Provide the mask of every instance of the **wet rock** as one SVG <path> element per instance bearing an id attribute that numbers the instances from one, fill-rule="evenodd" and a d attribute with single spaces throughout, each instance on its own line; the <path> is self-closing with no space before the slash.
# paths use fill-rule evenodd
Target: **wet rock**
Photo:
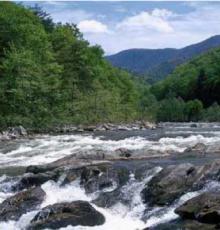
<path id="1" fill-rule="evenodd" d="M 86 126 L 85 128 L 84 126 L 84 131 L 87 131 L 92 132 L 96 130 L 96 126 Z"/>
<path id="2" fill-rule="evenodd" d="M 128 169 L 124 167 L 111 165 L 112 164 L 101 164 L 103 165 L 90 166 L 84 167 L 84 169 L 81 174 L 81 185 L 83 185 L 87 193 L 92 193 L 98 191 L 109 190 L 115 189 L 122 186 L 127 183 L 129 179 L 129 175 L 130 173 Z"/>
<path id="3" fill-rule="evenodd" d="M 83 169 L 81 167 L 79 168 L 70 168 L 66 170 L 65 171 L 63 174 L 63 180 L 61 184 L 62 186 L 70 183 L 76 180 L 76 179 L 81 177 L 81 174 Z"/>
<path id="4" fill-rule="evenodd" d="M 198 126 L 198 125 L 194 123 L 189 126 L 192 128 L 197 128 Z"/>
<path id="5" fill-rule="evenodd" d="M 124 131 L 128 131 L 132 129 L 126 126 L 119 125 L 117 128 L 117 130 Z"/>
<path id="6" fill-rule="evenodd" d="M 8 135 L 9 137 L 14 138 L 21 136 L 26 136 L 27 134 L 27 132 L 23 126 L 18 126 L 16 127 L 12 127 L 7 130 Z"/>
<path id="7" fill-rule="evenodd" d="M 191 219 L 196 220 L 203 223 L 213 224 L 217 224 L 220 223 L 220 192 L 207 192 L 205 193 L 193 198 L 186 202 L 175 210 L 175 214 L 176 213 L 182 217 L 180 218 L 187 219 Z"/>
<path id="8" fill-rule="evenodd" d="M 121 157 L 123 157 L 128 158 L 132 156 L 132 151 L 125 148 L 120 148 L 115 150 L 116 154 L 120 156 Z"/>
<path id="9" fill-rule="evenodd" d="M 188 220 L 178 220 L 180 219 L 166 223 L 160 224 L 154 227 L 143 229 L 146 230 L 199 230 L 197 229 L 206 230 L 215 230 L 216 228 L 216 226 L 214 225 L 207 224 L 196 222 L 198 221 Z"/>
<path id="10" fill-rule="evenodd" d="M 156 124 L 150 122 L 144 121 L 143 121 L 141 126 L 143 127 L 141 128 L 152 129 L 156 129 Z"/>
<path id="11" fill-rule="evenodd" d="M 81 185 L 83 185 L 87 193 L 92 193 L 96 191 L 98 191 L 111 187 L 115 184 L 117 184 L 118 186 L 119 183 L 116 171 L 109 165 L 103 165 L 101 166 L 89 166 L 84 168 L 81 174 Z"/>
<path id="12" fill-rule="evenodd" d="M 68 203 L 66 202 L 50 205 L 42 209 L 32 220 L 30 226 L 26 229 L 31 230 L 38 230 L 48 228 L 52 229 L 56 229 L 68 226 L 68 225 L 75 226 L 79 225 L 84 226 L 91 226 L 102 225 L 105 221 L 105 220 L 104 216 L 93 208 L 88 202 L 84 201 L 73 201 L 75 202 Z"/>
<path id="13" fill-rule="evenodd" d="M 120 189 L 118 189 L 108 192 L 104 192 L 99 195 L 96 199 L 92 201 L 93 203 L 100 207 L 107 208 L 111 207 L 121 201 L 121 194 Z"/>
<path id="14" fill-rule="evenodd" d="M 191 164 L 182 164 L 175 166 L 169 166 L 165 168 L 154 177 L 152 179 L 141 192 L 144 202 L 149 204 L 150 206 L 157 205 L 161 206 L 166 205 L 172 203 L 176 199 L 189 190 L 197 180 L 201 178 L 203 174 L 203 168 L 196 167 Z"/>
<path id="15" fill-rule="evenodd" d="M 96 131 L 106 131 L 106 129 L 103 125 L 100 125 L 96 126 L 95 132 Z"/>
<path id="16" fill-rule="evenodd" d="M 207 148 L 208 147 L 204 144 L 202 143 L 198 143 L 192 147 L 188 147 L 184 152 L 194 152 L 204 154 L 206 152 Z"/>
<path id="17" fill-rule="evenodd" d="M 30 173 L 26 174 L 22 177 L 21 178 L 18 182 L 18 183 L 13 186 L 13 190 L 15 191 L 19 191 L 24 189 L 29 188 L 33 186 L 39 186 L 46 182 L 50 180 L 57 180 L 59 175 L 54 171 L 50 171 L 52 172 L 40 173 L 36 174 Z"/>
<path id="18" fill-rule="evenodd" d="M 31 165 L 26 168 L 26 173 L 31 173 L 35 174 L 42 173 L 53 170 L 57 168 L 56 166 L 52 166 L 54 165 L 52 164 L 48 165 L 41 165 L 43 166 L 39 165 L 40 166 L 36 165 Z"/>
<path id="19" fill-rule="evenodd" d="M 19 193 L 7 199 L 0 204 L 0 221 L 17 220 L 24 214 L 35 209 L 36 207 L 42 203 L 46 194 L 45 193 L 40 187 L 35 187 L 37 188 L 32 188 L 28 190 Z"/>

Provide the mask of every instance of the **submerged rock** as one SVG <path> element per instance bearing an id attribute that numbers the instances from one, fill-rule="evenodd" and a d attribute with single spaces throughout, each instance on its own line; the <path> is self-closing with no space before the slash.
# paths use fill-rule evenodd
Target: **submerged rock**
<path id="1" fill-rule="evenodd" d="M 37 188 L 32 188 L 28 190 L 19 193 L 7 199 L 0 204 L 0 221 L 17 220 L 24 214 L 35 209 L 36 207 L 42 203 L 46 194 L 45 193 L 40 187 L 35 187 Z"/>
<path id="2" fill-rule="evenodd" d="M 189 219 L 196 220 L 203 223 L 213 224 L 217 224 L 220 223 L 220 192 L 207 192 L 205 193 L 200 195 L 194 198 L 193 198 L 186 202 L 175 210 L 175 214 L 176 212 L 181 218 L 185 219 Z"/>
<path id="3" fill-rule="evenodd" d="M 68 225 L 75 226 L 79 225 L 84 226 L 93 226 L 100 225 L 104 224 L 105 220 L 105 217 L 100 213 L 93 208 L 88 202 L 84 201 L 73 201 L 75 202 L 68 203 L 66 202 L 50 205 L 42 209 L 32 220 L 30 226 L 26 229 L 31 230 L 38 230 L 48 228 L 52 229 L 56 229 L 68 226 Z"/>
<path id="4" fill-rule="evenodd" d="M 174 166 L 169 166 L 160 172 L 154 177 L 152 179 L 141 192 L 144 202 L 149 204 L 150 206 L 157 205 L 161 206 L 166 205 L 172 203 L 176 199 L 189 190 L 193 185 L 203 174 L 203 168 L 196 167 L 191 164 L 187 163 L 186 164 L 182 164 Z"/>

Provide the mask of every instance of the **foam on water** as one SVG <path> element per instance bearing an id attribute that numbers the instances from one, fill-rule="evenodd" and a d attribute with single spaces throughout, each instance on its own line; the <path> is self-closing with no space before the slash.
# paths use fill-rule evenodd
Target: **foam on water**
<path id="1" fill-rule="evenodd" d="M 87 229 L 108 230 L 112 229 L 116 230 L 129 229 L 127 230 L 144 229 L 145 223 L 141 219 L 145 207 L 141 199 L 140 192 L 148 181 L 156 174 L 162 169 L 159 166 L 148 172 L 145 179 L 141 182 L 136 181 L 133 174 L 131 174 L 129 182 L 122 188 L 122 193 L 128 197 L 129 197 L 130 201 L 128 205 L 124 205 L 121 203 L 119 203 L 113 207 L 108 209 L 100 208 L 93 204 L 94 208 L 100 212 L 104 215 L 106 220 L 104 225 L 92 227 L 84 227 L 80 226 L 76 227 L 69 226 L 61 229 Z M 78 179 L 70 184 L 64 186 L 60 186 L 60 182 L 49 181 L 43 184 L 42 188 L 46 193 L 46 197 L 44 201 L 38 209 L 23 215 L 18 221 L 1 222 L 0 225 L 4 229 L 14 230 L 18 230 L 25 229 L 28 225 L 32 219 L 40 209 L 48 205 L 63 202 L 69 202 L 77 200 L 82 200 L 90 202 L 93 198 L 93 194 L 89 195 L 86 195 L 85 191 L 80 185 Z"/>
<path id="2" fill-rule="evenodd" d="M 178 127 L 173 126 L 174 130 L 167 131 L 178 136 L 174 137 L 167 137 L 166 135 L 153 141 L 145 137 L 139 137 L 139 136 L 127 138 L 120 140 L 106 140 L 101 137 L 95 137 L 91 135 L 69 135 L 47 136 L 49 135 L 40 136 L 33 140 L 30 140 L 20 143 L 17 148 L 7 152 L 8 154 L 0 153 L 0 167 L 11 166 L 22 166 L 43 164 L 48 163 L 74 153 L 85 150 L 96 150 L 113 151 L 119 148 L 126 148 L 132 150 L 137 150 L 141 149 L 161 151 L 163 152 L 170 151 L 183 152 L 186 148 L 194 146 L 198 143 L 202 143 L 208 146 L 216 144 L 220 142 L 220 135 L 219 130 L 207 131 L 189 130 L 189 125 L 180 124 Z M 100 208 L 93 204 L 94 208 L 103 214 L 106 220 L 104 224 L 100 226 L 88 227 L 79 226 L 75 227 L 70 226 L 60 229 L 65 230 L 125 230 L 141 230 L 146 227 L 150 227 L 176 219 L 178 216 L 174 213 L 174 209 L 189 199 L 198 195 L 208 190 L 220 190 L 220 183 L 213 181 L 209 182 L 205 188 L 199 191 L 187 193 L 181 197 L 169 207 L 159 208 L 155 208 L 151 210 L 146 214 L 146 204 L 143 204 L 141 197 L 141 191 L 154 175 L 155 175 L 161 170 L 160 166 L 146 172 L 145 178 L 141 181 L 136 180 L 133 174 L 130 175 L 129 182 L 122 187 L 121 191 L 123 195 L 123 199 L 111 208 Z M 91 202 L 98 193 L 88 195 L 80 185 L 79 179 L 65 186 L 60 186 L 61 182 L 48 181 L 41 186 L 46 193 L 46 197 L 43 203 L 36 210 L 26 213 L 17 221 L 1 222 L 0 229 L 15 230 L 21 230 L 25 229 L 32 219 L 40 209 L 48 205 L 60 202 L 69 202 L 77 200 L 82 200 Z M 10 185 L 17 182 L 3 175 L 0 179 L 0 202 L 13 195 L 10 189 Z M 216 129 L 220 128 L 219 124 L 215 124 Z M 206 127 L 206 124 L 201 124 L 201 127 Z M 188 136 L 180 136 L 180 134 L 187 134 Z M 115 190 L 114 185 L 110 190 Z"/>
<path id="3" fill-rule="evenodd" d="M 207 145 L 211 145 L 220 142 L 220 137 L 219 133 L 215 133 L 213 130 L 212 137 L 208 137 L 201 135 L 192 135 L 185 137 L 181 136 L 173 137 L 163 137 L 156 141 L 151 141 L 146 138 L 142 137 L 133 137 L 127 138 L 120 140 L 106 140 L 101 137 L 95 137 L 91 135 L 70 135 L 48 136 L 43 136 L 39 137 L 34 140 L 30 140 L 20 144 L 16 149 L 11 151 L 6 154 L 0 153 L 0 166 L 4 167 L 13 166 L 19 166 L 36 165 L 48 163 L 74 153 L 78 153 L 84 151 L 92 150 L 96 150 L 113 151 L 119 148 L 126 148 L 131 150 L 135 150 L 144 149 L 147 151 L 154 150 L 162 152 L 170 152 L 168 151 L 183 152 L 187 147 L 191 147 L 198 143 L 203 143 Z"/>
<path id="4" fill-rule="evenodd" d="M 104 209 L 92 204 L 94 208 L 105 216 L 105 223 L 100 226 L 89 227 L 81 226 L 74 227 L 70 226 L 64 228 L 60 228 L 60 230 L 106 230 L 141 230 L 147 227 L 151 227 L 163 223 L 176 219 L 178 216 L 174 212 L 175 208 L 179 206 L 188 200 L 208 190 L 220 190 L 220 183 L 218 182 L 212 181 L 207 184 L 204 189 L 194 192 L 190 192 L 184 195 L 171 206 L 162 208 L 154 208 L 149 214 L 146 222 L 142 220 L 142 219 L 146 206 L 142 201 L 140 193 L 144 187 L 151 179 L 155 175 L 161 170 L 160 166 L 146 172 L 146 178 L 140 182 L 135 179 L 133 174 L 130 175 L 130 180 L 121 190 L 125 200 L 128 200 L 127 204 L 119 202 L 113 207 Z M 92 198 L 92 195 L 87 195 L 82 187 L 80 187 L 79 180 L 77 180 L 72 183 L 65 186 L 60 186 L 60 182 L 48 181 L 41 186 L 46 193 L 46 197 L 43 203 L 35 210 L 25 214 L 17 221 L 0 222 L 1 229 L 14 230 L 20 230 L 25 229 L 36 214 L 40 209 L 48 205 L 60 202 L 69 202 L 77 200 L 82 200 L 91 202 Z"/>

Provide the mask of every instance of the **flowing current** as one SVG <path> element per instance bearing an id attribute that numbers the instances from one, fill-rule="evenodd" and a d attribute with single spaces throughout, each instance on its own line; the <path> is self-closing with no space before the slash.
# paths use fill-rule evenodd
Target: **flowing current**
<path id="1" fill-rule="evenodd" d="M 95 133 L 93 134 L 89 133 L 49 136 L 51 135 L 40 135 L 31 140 L 15 140 L 10 142 L 0 143 L 0 203 L 14 194 L 8 189 L 15 181 L 5 179 L 18 172 L 20 168 L 31 165 L 41 165 L 55 161 L 71 154 L 97 150 L 108 151 L 113 151 L 121 148 L 125 148 L 134 151 L 144 149 L 148 151 L 173 152 L 180 154 L 188 148 L 202 143 L 214 151 L 216 146 L 220 143 L 220 124 L 211 124 L 201 123 L 194 127 L 191 124 L 185 123 L 180 124 L 166 123 L 161 125 L 161 128 L 154 130 L 140 130 L 122 131 Z M 140 181 L 135 178 L 131 169 L 129 181 L 120 189 L 129 202 L 125 203 L 120 201 L 110 208 L 101 208 L 91 203 L 95 209 L 105 216 L 105 222 L 102 226 L 88 227 L 80 226 L 74 227 L 70 226 L 60 229 L 73 230 L 83 230 L 87 229 L 104 230 L 142 230 L 147 227 L 155 226 L 161 223 L 165 223 L 179 217 L 174 213 L 174 209 L 189 199 L 196 196 L 205 191 L 211 189 L 220 189 L 220 185 L 216 182 L 210 182 L 200 190 L 194 192 L 190 192 L 182 196 L 171 205 L 163 208 L 156 208 L 150 209 L 146 214 L 146 204 L 143 203 L 140 193 L 153 176 L 160 172 L 164 165 L 173 163 L 173 161 L 187 162 L 192 159 L 185 158 L 165 160 L 161 159 L 154 160 L 155 167 L 147 171 L 144 179 Z M 17 221 L 0 222 L 0 229 L 7 230 L 22 230 L 26 228 L 31 220 L 40 209 L 48 205 L 66 201 L 82 200 L 91 202 L 97 194 L 86 194 L 85 190 L 80 186 L 79 179 L 64 186 L 60 186 L 61 181 L 56 182 L 52 181 L 48 181 L 41 186 L 46 193 L 46 198 L 39 208 L 25 214 Z M 212 157 L 203 159 L 194 159 L 193 163 L 203 161 L 212 160 Z"/>

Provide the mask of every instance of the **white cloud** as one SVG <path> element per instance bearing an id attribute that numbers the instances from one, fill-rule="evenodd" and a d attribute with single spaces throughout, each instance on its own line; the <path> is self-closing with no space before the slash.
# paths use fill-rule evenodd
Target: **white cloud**
<path id="1" fill-rule="evenodd" d="M 166 10 L 160 10 L 156 9 L 150 13 L 146 11 L 144 11 L 134 16 L 128 17 L 118 24 L 117 27 L 119 29 L 134 31 L 135 30 L 154 30 L 159 32 L 168 33 L 173 32 L 173 29 L 169 23 L 169 22 L 164 18 L 168 16 L 168 12 L 170 16 L 170 12 Z"/>
<path id="2" fill-rule="evenodd" d="M 143 5 L 142 12 L 135 9 L 129 11 L 129 7 L 122 3 L 118 6 L 113 8 L 109 8 L 109 12 L 98 8 L 91 7 L 91 9 L 80 7 L 80 3 L 73 3 L 78 5 L 78 7 L 68 7 L 69 3 L 65 3 L 67 7 L 54 7 L 50 6 L 49 8 L 53 18 L 57 21 L 76 23 L 84 34 L 84 37 L 93 44 L 100 44 L 108 54 L 118 52 L 125 49 L 136 48 L 152 48 L 152 49 L 169 47 L 180 48 L 195 43 L 199 42 L 207 38 L 220 33 L 220 2 L 193 2 L 177 3 L 176 8 L 173 6 L 173 11 L 167 10 L 164 3 L 162 8 L 155 8 L 147 12 Z M 182 11 L 182 4 L 186 5 L 189 7 L 184 6 Z M 90 3 L 95 5 L 97 3 Z"/>
<path id="3" fill-rule="evenodd" d="M 98 21 L 94 20 L 85 20 L 80 22 L 79 22 L 78 26 L 81 31 L 85 33 L 107 33 L 109 32 L 107 27 L 108 26 Z"/>

